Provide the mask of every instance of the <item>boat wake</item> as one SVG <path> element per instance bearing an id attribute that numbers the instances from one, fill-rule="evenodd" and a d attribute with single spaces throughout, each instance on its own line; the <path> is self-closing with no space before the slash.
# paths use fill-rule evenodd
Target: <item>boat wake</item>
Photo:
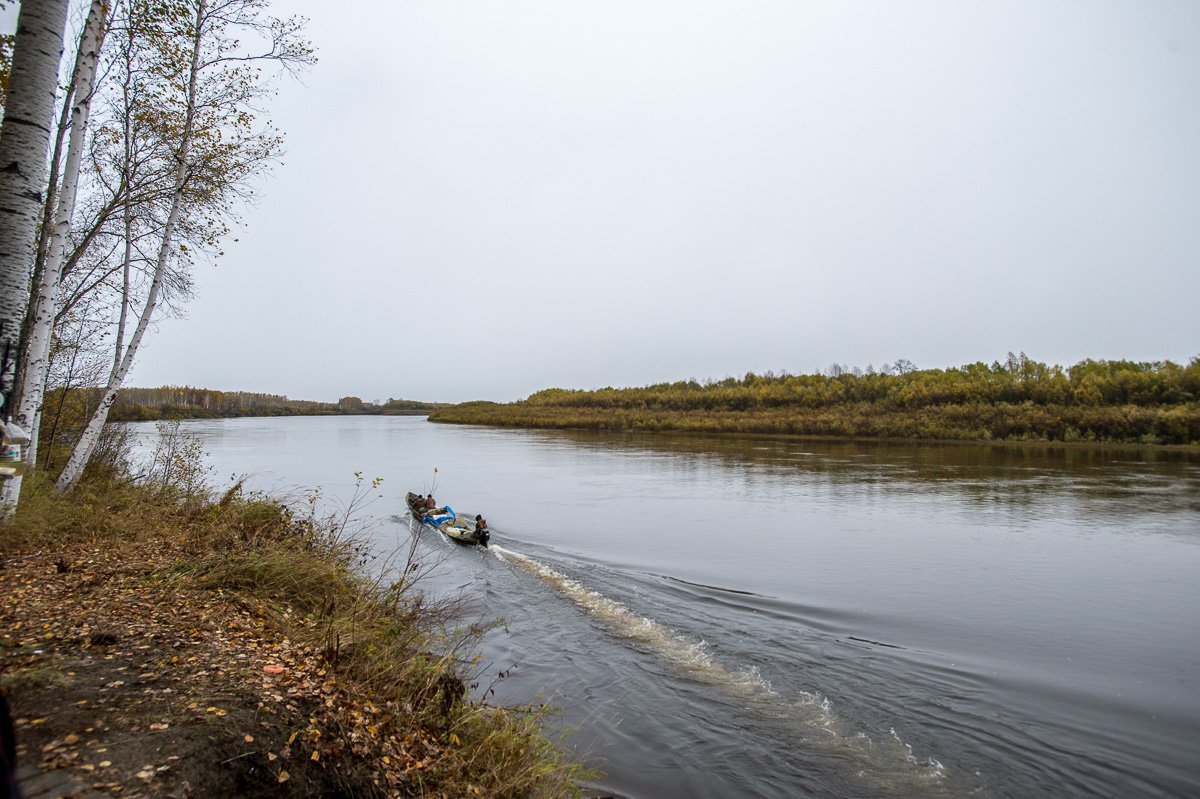
<path id="1" fill-rule="evenodd" d="M 753 669 L 733 672 L 712 659 L 704 643 L 688 641 L 653 620 L 637 615 L 626 606 L 587 588 L 576 581 L 530 557 L 493 545 L 490 549 L 498 558 L 536 576 L 603 624 L 615 636 L 641 644 L 694 679 L 703 683 L 722 686 L 732 694 L 749 699 L 764 695 L 773 695 L 770 685 Z"/>
<path id="2" fill-rule="evenodd" d="M 774 720 L 808 750 L 823 751 L 852 763 L 857 776 L 885 795 L 920 796 L 961 796 L 963 785 L 952 789 L 947 783 L 945 768 L 936 759 L 918 759 L 893 730 L 879 740 L 851 730 L 832 708 L 829 700 L 819 694 L 803 692 L 791 701 L 783 700 L 755 668 L 731 669 L 712 658 L 704 641 L 691 641 L 651 619 L 639 615 L 625 605 L 588 588 L 564 574 L 528 556 L 494 544 L 489 549 L 499 559 L 534 576 L 602 624 L 613 635 L 639 645 L 676 668 L 683 676 L 720 690 L 760 717 Z"/>

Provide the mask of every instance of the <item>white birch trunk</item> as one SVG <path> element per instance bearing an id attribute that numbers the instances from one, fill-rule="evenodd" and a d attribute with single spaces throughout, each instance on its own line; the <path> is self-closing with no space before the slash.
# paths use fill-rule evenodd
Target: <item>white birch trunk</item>
<path id="1" fill-rule="evenodd" d="M 125 50 L 126 68 L 122 90 L 124 125 L 124 168 L 126 172 L 126 188 L 122 203 L 125 242 L 122 269 L 122 285 L 121 300 L 114 349 L 114 358 L 109 380 L 113 380 L 119 370 L 124 346 L 128 316 L 131 281 L 131 266 L 133 255 L 133 213 L 129 185 L 133 182 L 129 173 L 132 169 L 133 159 L 133 107 L 131 97 L 132 70 L 131 55 L 133 34 L 131 30 L 127 35 L 130 40 L 129 49 Z"/>
<path id="2" fill-rule="evenodd" d="M 183 210 L 184 194 L 189 175 L 188 157 L 194 133 L 200 57 L 207 3 L 201 0 L 197 7 L 184 125 L 181 134 L 170 209 L 163 231 L 153 278 L 146 302 L 119 366 L 110 379 L 103 398 L 84 431 L 56 484 L 59 491 L 69 490 L 77 482 L 93 453 L 119 389 L 132 366 L 135 355 L 156 308 L 171 253 L 175 230 Z"/>
<path id="3" fill-rule="evenodd" d="M 68 0 L 33 0 L 23 3 L 20 14 L 9 91 L 3 124 L 0 130 L 0 347 L 3 357 L 0 385 L 7 401 L 11 390 L 19 329 L 28 301 L 29 279 L 46 188 L 47 156 L 51 137 L 50 122 L 53 111 Z"/>
<path id="4" fill-rule="evenodd" d="M 133 252 L 133 229 L 131 212 L 127 199 L 124 214 L 125 248 L 122 266 L 122 289 L 119 316 L 114 348 L 114 360 L 110 376 L 110 382 L 114 379 L 120 367 L 125 338 L 129 307 L 129 300 L 131 288 L 131 267 Z"/>
<path id="5" fill-rule="evenodd" d="M 58 69 L 62 54 L 68 0 L 25 0 L 21 6 L 4 121 L 0 133 L 0 398 L 4 415 L 9 416 L 21 326 L 28 306 L 30 273 L 33 267 L 39 225 L 44 206 L 48 150 L 51 139 L 50 125 L 56 96 Z M 5 491 L 4 510 L 12 510 L 19 495 L 19 480 L 12 480 Z"/>
<path id="6" fill-rule="evenodd" d="M 32 322 L 24 356 L 26 369 L 24 386 L 15 418 L 18 424 L 30 433 L 31 439 L 26 456 L 27 464 L 36 465 L 39 429 L 48 373 L 49 357 L 63 264 L 79 183 L 79 172 L 84 149 L 96 68 L 105 32 L 106 4 L 100 0 L 93 0 L 78 50 L 73 80 L 74 96 L 66 158 L 46 261 L 35 288 L 31 306 Z"/>
<path id="7" fill-rule="evenodd" d="M 55 191 L 59 183 L 59 174 L 62 161 L 61 157 L 69 127 L 70 110 L 74 100 L 73 86 L 69 86 L 66 96 L 62 98 L 62 109 L 55 125 L 55 136 L 49 164 L 49 176 L 47 182 L 48 192 L 43 210 L 43 219 L 40 223 L 32 273 L 32 282 L 36 285 L 40 279 L 44 264 L 53 221 L 53 210 L 51 206 L 55 204 Z M 32 323 L 32 317 L 27 309 L 21 335 L 23 349 L 17 363 L 14 397 L 22 397 L 25 381 L 25 346 Z"/>

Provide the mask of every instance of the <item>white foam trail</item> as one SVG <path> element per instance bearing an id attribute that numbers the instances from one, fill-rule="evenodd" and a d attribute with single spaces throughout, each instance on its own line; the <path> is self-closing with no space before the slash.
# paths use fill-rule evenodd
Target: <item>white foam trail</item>
<path id="1" fill-rule="evenodd" d="M 731 670 L 711 658 L 704 643 L 689 641 L 653 620 L 639 616 L 622 603 L 609 599 L 535 559 L 494 544 L 489 549 L 499 559 L 535 576 L 604 625 L 614 635 L 641 644 L 697 681 L 712 685 L 741 700 L 761 715 L 778 719 L 791 727 L 795 735 L 809 746 L 853 757 L 863 769 L 862 776 L 885 790 L 894 790 L 899 795 L 946 796 L 949 786 L 941 784 L 945 776 L 945 768 L 935 760 L 920 761 L 892 729 L 890 738 L 876 742 L 861 732 L 851 733 L 833 710 L 828 699 L 816 693 L 803 692 L 793 703 L 782 704 L 770 685 L 755 669 Z"/>
<path id="2" fill-rule="evenodd" d="M 739 697 L 748 698 L 772 694 L 770 687 L 755 670 L 732 671 L 710 658 L 705 643 L 688 641 L 653 620 L 639 616 L 624 605 L 586 588 L 576 581 L 525 555 L 493 545 L 489 548 L 498 558 L 536 576 L 603 624 L 615 635 L 642 644 L 698 681 L 722 686 Z"/>

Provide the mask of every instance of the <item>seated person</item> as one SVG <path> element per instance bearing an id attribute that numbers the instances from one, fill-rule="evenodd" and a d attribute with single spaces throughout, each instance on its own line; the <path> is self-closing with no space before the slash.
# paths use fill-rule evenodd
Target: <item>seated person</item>
<path id="1" fill-rule="evenodd" d="M 475 534 L 476 538 L 486 542 L 490 536 L 486 519 L 485 519 L 480 515 L 475 516 Z"/>

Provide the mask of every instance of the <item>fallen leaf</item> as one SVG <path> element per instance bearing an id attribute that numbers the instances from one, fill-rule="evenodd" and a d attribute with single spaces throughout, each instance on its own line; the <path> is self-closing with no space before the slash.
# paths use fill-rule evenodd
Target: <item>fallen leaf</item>
<path id="1" fill-rule="evenodd" d="M 283 783 L 287 781 L 290 777 L 289 773 L 285 770 L 280 772 L 277 778 L 277 783 Z"/>
<path id="2" fill-rule="evenodd" d="M 310 759 L 314 761 L 318 761 L 320 759 L 320 755 L 318 751 L 313 751 Z"/>

